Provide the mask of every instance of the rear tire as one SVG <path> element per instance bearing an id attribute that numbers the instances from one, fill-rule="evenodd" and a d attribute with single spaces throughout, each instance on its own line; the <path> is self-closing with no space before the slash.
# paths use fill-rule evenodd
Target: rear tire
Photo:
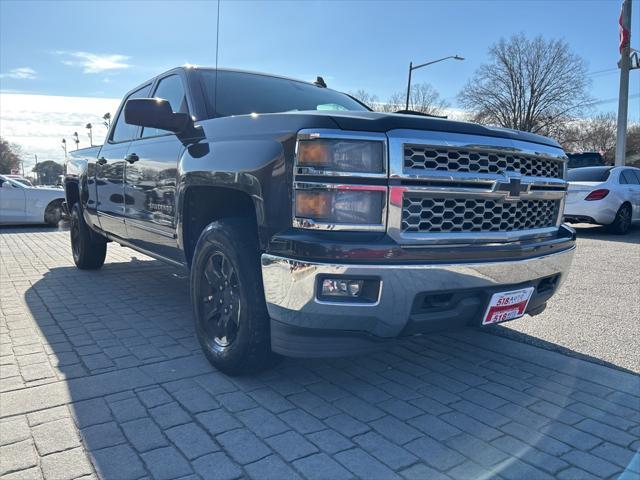
<path id="1" fill-rule="evenodd" d="M 608 226 L 608 230 L 612 233 L 619 235 L 623 235 L 627 233 L 631 226 L 632 220 L 632 210 L 630 205 L 625 203 L 619 209 L 613 222 Z"/>
<path id="2" fill-rule="evenodd" d="M 93 234 L 84 220 L 79 203 L 75 203 L 72 209 L 71 216 L 70 234 L 72 251 L 74 262 L 79 269 L 87 270 L 98 269 L 104 264 L 106 253 L 106 242 L 101 239 L 97 238 L 97 234 Z"/>
<path id="3" fill-rule="evenodd" d="M 272 354 L 270 346 L 270 321 L 266 307 L 259 264 L 259 254 L 255 229 L 250 222 L 239 219 L 225 219 L 211 223 L 205 228 L 196 245 L 190 272 L 191 296 L 195 319 L 197 336 L 208 360 L 218 369 L 230 375 L 235 375 L 253 372 L 269 367 L 276 357 Z"/>

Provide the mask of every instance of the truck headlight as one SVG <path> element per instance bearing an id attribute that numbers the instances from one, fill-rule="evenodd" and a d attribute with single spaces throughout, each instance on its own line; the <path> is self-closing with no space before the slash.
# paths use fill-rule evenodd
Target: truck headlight
<path id="1" fill-rule="evenodd" d="M 386 197 L 386 187 L 305 183 L 295 185 L 294 212 L 294 226 L 305 228 L 316 228 L 342 230 L 357 230 L 380 231 L 384 230 Z"/>
<path id="2" fill-rule="evenodd" d="M 341 172 L 379 174 L 384 174 L 384 143 L 380 141 L 333 139 L 316 138 L 314 139 L 299 140 L 297 147 L 297 167 L 323 172 Z"/>

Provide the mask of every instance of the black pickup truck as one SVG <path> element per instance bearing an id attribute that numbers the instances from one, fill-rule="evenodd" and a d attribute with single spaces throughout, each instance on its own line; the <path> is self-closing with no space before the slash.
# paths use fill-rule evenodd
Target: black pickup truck
<path id="1" fill-rule="evenodd" d="M 541 312 L 567 273 L 575 248 L 575 233 L 561 223 L 566 187 L 566 155 L 555 141 L 533 134 L 416 115 L 376 113 L 348 95 L 326 88 L 323 81 L 309 83 L 276 76 L 229 70 L 185 67 L 173 69 L 133 89 L 123 100 L 103 146 L 75 152 L 65 178 L 66 205 L 71 215 L 71 240 L 74 262 L 81 269 L 100 269 L 110 240 L 188 270 L 197 334 L 207 356 L 216 367 L 228 373 L 242 373 L 268 364 L 273 352 L 289 356 L 310 357 L 365 353 L 392 338 L 469 325 L 486 325 Z"/>

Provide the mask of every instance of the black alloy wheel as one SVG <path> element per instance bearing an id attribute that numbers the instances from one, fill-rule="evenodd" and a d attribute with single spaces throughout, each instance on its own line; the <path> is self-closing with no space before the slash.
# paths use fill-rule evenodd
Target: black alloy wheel
<path id="1" fill-rule="evenodd" d="M 235 341 L 239 327 L 241 308 L 239 293 L 238 276 L 231 263 L 224 253 L 216 252 L 209 259 L 203 271 L 203 278 L 201 284 L 201 291 L 202 311 L 206 318 L 206 328 L 209 336 L 218 347 L 226 348 Z"/>

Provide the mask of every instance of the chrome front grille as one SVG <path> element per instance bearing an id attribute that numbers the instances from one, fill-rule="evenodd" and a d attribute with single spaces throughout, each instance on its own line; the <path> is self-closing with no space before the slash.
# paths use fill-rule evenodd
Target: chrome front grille
<path id="1" fill-rule="evenodd" d="M 519 154 L 508 152 L 476 150 L 472 149 L 446 148 L 428 145 L 406 144 L 404 148 L 404 167 L 408 169 L 433 170 L 439 171 L 473 173 L 490 173 L 513 172 L 526 176 L 556 178 L 562 178 L 563 168 L 562 161 L 530 155 Z"/>
<path id="2" fill-rule="evenodd" d="M 503 201 L 479 198 L 464 198 L 428 197 L 405 194 L 403 198 L 402 213 L 402 232 L 419 233 L 500 232 L 508 232 L 552 227 L 556 225 L 560 204 L 560 200 L 533 200 Z"/>
<path id="3" fill-rule="evenodd" d="M 403 245 L 509 242 L 555 234 L 561 221 L 567 184 L 564 178 L 566 156 L 560 148 L 511 138 L 413 130 L 395 130 L 388 133 L 390 166 L 389 170 L 390 186 L 387 230 L 390 236 Z"/>

